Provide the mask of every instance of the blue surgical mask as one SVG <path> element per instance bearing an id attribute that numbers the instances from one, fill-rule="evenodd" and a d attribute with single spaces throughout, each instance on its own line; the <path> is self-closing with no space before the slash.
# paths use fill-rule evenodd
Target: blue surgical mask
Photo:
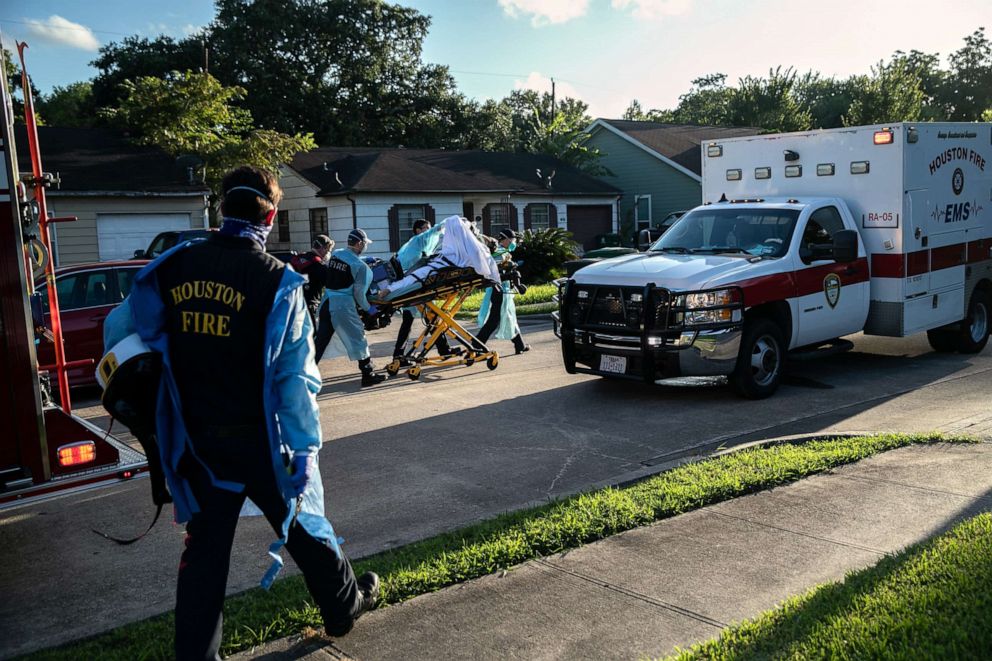
<path id="1" fill-rule="evenodd" d="M 517 246 L 516 242 L 511 241 L 506 249 L 511 252 L 514 251 Z"/>

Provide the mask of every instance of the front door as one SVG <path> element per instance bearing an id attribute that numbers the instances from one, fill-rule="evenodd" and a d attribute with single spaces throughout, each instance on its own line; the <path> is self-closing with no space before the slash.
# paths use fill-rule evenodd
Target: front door
<path id="1" fill-rule="evenodd" d="M 832 245 L 834 233 L 845 228 L 840 212 L 835 206 L 826 206 L 813 211 L 797 229 L 798 250 L 790 251 L 794 259 L 797 291 L 796 310 L 797 327 L 793 347 L 818 343 L 860 331 L 867 317 L 869 280 L 867 260 L 863 248 L 859 249 L 859 259 L 852 263 L 839 263 L 823 257 L 819 250 Z"/>

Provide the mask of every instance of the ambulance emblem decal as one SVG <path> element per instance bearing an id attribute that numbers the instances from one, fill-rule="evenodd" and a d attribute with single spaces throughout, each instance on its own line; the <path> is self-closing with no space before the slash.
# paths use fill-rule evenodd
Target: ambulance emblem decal
<path id="1" fill-rule="evenodd" d="M 830 273 L 825 277 L 823 282 L 825 298 L 828 304 L 831 308 L 835 308 L 839 301 L 841 289 L 841 281 L 838 275 L 834 273 Z"/>

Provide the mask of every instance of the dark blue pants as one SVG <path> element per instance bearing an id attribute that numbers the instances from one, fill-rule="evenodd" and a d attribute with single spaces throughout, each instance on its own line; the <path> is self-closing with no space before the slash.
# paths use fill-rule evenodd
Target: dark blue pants
<path id="1" fill-rule="evenodd" d="M 251 498 L 277 532 L 288 513 L 288 507 L 278 491 L 264 438 L 250 444 L 242 438 L 212 438 L 195 443 L 198 454 L 218 477 L 246 484 L 246 492 L 239 494 L 213 487 L 202 467 L 187 455 L 180 464 L 180 473 L 189 481 L 200 510 L 187 524 L 186 547 L 181 556 L 177 586 L 175 646 L 177 659 L 219 659 L 223 617 L 222 613 L 232 545 L 240 511 L 246 497 Z M 308 589 L 327 621 L 337 622 L 351 619 L 357 609 L 359 595 L 353 571 L 346 557 L 339 555 L 328 545 L 312 537 L 300 525 L 292 525 L 285 546 L 302 572 Z"/>

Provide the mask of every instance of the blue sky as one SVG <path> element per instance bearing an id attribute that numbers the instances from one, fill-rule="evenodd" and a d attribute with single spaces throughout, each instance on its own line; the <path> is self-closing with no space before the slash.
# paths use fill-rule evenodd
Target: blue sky
<path id="1" fill-rule="evenodd" d="M 945 0 L 940 6 L 931 0 L 525 0 L 407 0 L 403 3 L 433 17 L 432 26 L 424 47 L 424 60 L 449 65 L 461 91 L 474 98 L 501 98 L 516 88 L 549 89 L 551 76 L 556 79 L 558 95 L 583 98 L 594 116 L 617 117 L 634 97 L 646 108 L 674 107 L 696 77 L 715 72 L 726 73 L 731 84 L 744 75 L 762 75 L 779 64 L 839 76 L 862 73 L 897 49 L 949 54 L 963 45 L 963 37 L 982 25 L 992 32 L 991 0 Z M 0 2 L 0 30 L 9 49 L 14 38 L 28 40 L 28 68 L 41 91 L 92 77 L 96 71 L 88 66 L 99 46 L 132 34 L 185 36 L 208 22 L 214 14 L 210 0 L 86 0 L 37 0 L 18 3 Z"/>

